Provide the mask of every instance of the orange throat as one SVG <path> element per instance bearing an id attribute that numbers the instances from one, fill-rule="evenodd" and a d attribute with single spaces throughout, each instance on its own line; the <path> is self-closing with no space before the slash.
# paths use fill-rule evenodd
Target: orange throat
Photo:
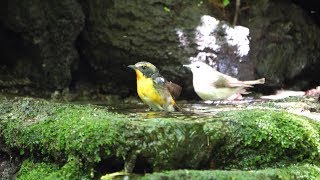
<path id="1" fill-rule="evenodd" d="M 137 78 L 137 80 L 140 80 L 143 76 L 143 75 L 139 70 L 135 69 L 136 74 Z"/>

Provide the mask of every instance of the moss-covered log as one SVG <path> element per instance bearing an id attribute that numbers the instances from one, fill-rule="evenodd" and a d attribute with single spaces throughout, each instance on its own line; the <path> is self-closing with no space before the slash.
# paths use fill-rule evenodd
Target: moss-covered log
<path id="1" fill-rule="evenodd" d="M 177 114 L 152 117 L 154 113 L 150 112 L 143 115 L 135 114 L 127 115 L 111 112 L 111 108 L 91 105 L 63 104 L 42 100 L 38 100 L 27 98 L 0 98 L 0 135 L 7 147 L 14 152 L 19 151 L 22 158 L 29 158 L 23 164 L 17 177 L 35 176 L 62 177 L 87 178 L 98 177 L 104 174 L 122 170 L 135 173 L 154 172 L 160 172 L 165 170 L 188 169 L 225 169 L 254 170 L 269 167 L 286 167 L 296 163 L 312 163 L 312 172 L 315 172 L 320 161 L 320 126 L 318 122 L 282 111 L 259 109 L 251 109 L 222 112 L 214 116 L 194 114 Z"/>

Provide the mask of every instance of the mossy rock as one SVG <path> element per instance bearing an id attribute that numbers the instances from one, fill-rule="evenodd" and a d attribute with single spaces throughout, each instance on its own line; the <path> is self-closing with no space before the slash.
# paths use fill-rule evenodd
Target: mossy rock
<path id="1" fill-rule="evenodd" d="M 190 179 L 198 180 L 205 179 L 234 180 L 261 180 L 259 179 L 267 180 L 282 179 L 286 180 L 293 179 L 309 179 L 307 180 L 314 179 L 320 179 L 320 168 L 316 166 L 312 165 L 304 164 L 294 165 L 287 167 L 274 169 L 270 168 L 262 170 L 252 171 L 244 171 L 234 170 L 230 171 L 216 170 L 201 170 L 203 171 L 195 170 L 185 170 L 167 171 L 159 173 L 147 174 L 142 179 L 162 180 L 163 179 L 173 179 L 177 180 Z"/>
<path id="2" fill-rule="evenodd" d="M 69 160 L 66 164 L 60 166 L 57 164 L 52 163 L 48 162 L 35 162 L 31 160 L 27 159 L 23 163 L 19 172 L 17 179 L 27 180 L 42 179 L 52 180 L 63 179 L 89 179 L 90 175 L 83 171 L 81 162 L 78 161 L 74 159 Z"/>
<path id="3" fill-rule="evenodd" d="M 188 113 L 184 114 L 178 113 L 171 114 L 150 112 L 129 114 L 120 114 L 111 111 L 111 107 L 62 103 L 56 103 L 48 101 L 28 98 L 0 98 L 0 138 L 3 138 L 7 146 L 14 150 L 19 150 L 21 156 L 28 159 L 23 164 L 17 177 L 27 177 L 32 173 L 46 174 L 50 177 L 61 177 L 66 176 L 72 178 L 84 177 L 89 178 L 96 178 L 104 174 L 122 170 L 135 173 L 154 172 L 161 172 L 165 170 L 188 169 L 225 169 L 254 170 L 271 167 L 286 167 L 296 163 L 311 163 L 317 166 L 320 161 L 320 139 L 319 134 L 320 126 L 318 122 L 282 111 L 254 108 L 221 112 L 213 116 Z M 33 166 L 33 171 L 25 170 Z"/>
<path id="4" fill-rule="evenodd" d="M 230 171 L 220 170 L 176 170 L 161 172 L 160 173 L 146 174 L 145 176 L 133 175 L 130 176 L 131 179 L 150 179 L 155 180 L 170 179 L 174 179 L 178 180 L 183 179 L 226 179 L 247 180 L 251 180 L 262 179 L 266 180 L 277 179 L 308 179 L 308 180 L 320 178 L 320 169 L 318 166 L 306 164 L 299 164 L 287 167 L 274 169 L 270 168 L 262 170 L 252 171 L 246 171 L 234 170 Z M 70 177 L 79 179 L 84 178 L 82 179 L 90 178 L 90 176 L 78 175 L 81 173 L 74 172 L 75 168 L 81 172 L 80 166 L 72 160 L 71 163 L 68 163 L 62 167 L 60 167 L 55 164 L 42 162 L 38 163 L 28 160 L 23 163 L 22 169 L 20 171 L 20 175 L 17 179 L 64 179 Z M 106 176 L 103 179 L 111 178 L 112 176 Z M 119 176 L 112 177 L 115 178 Z"/>
<path id="5" fill-rule="evenodd" d="M 290 114 L 284 111 L 280 111 L 256 109 L 257 110 L 225 112 L 220 114 L 223 118 L 223 120 L 229 122 L 224 137 L 224 141 L 219 147 L 219 151 L 214 154 L 217 163 L 223 163 L 218 165 L 218 167 L 223 167 L 247 169 L 266 168 L 264 167 L 280 164 L 288 164 L 300 162 L 311 162 L 309 163 L 319 162 L 320 143 L 319 138 L 319 132 L 320 128 L 319 123 L 315 122 L 304 117 Z M 208 124 L 204 127 L 209 129 L 209 134 L 213 134 L 210 137 L 216 140 L 216 133 L 212 130 L 217 128 L 215 126 L 211 129 L 212 124 Z"/>

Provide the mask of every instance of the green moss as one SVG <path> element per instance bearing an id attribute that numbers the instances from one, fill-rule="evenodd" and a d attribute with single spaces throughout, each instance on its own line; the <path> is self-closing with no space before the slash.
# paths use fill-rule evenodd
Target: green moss
<path id="1" fill-rule="evenodd" d="M 29 159 L 28 159 L 23 162 L 23 163 L 18 173 L 17 179 L 25 180 L 44 179 L 48 180 L 67 179 L 89 179 L 88 172 L 88 174 L 85 174 L 81 168 L 81 163 L 73 159 L 69 160 L 65 165 L 61 166 L 61 167 L 56 164 L 47 162 L 36 162 Z"/>
<path id="2" fill-rule="evenodd" d="M 41 163 L 36 164 L 33 162 L 29 160 L 25 160 L 22 165 L 18 175 L 17 179 L 24 179 L 28 180 L 35 179 L 41 179 L 44 177 L 46 177 L 51 173 L 55 172 L 59 170 L 59 166 L 55 164 L 48 164 L 43 162 Z"/>
<path id="3" fill-rule="evenodd" d="M 261 179 L 268 180 L 273 180 L 277 179 L 282 180 L 288 180 L 293 179 L 300 180 L 304 179 L 305 180 L 315 180 L 320 178 L 320 168 L 316 166 L 307 164 L 297 165 L 290 166 L 286 168 L 272 169 L 267 169 L 255 171 L 228 171 L 216 170 L 212 171 L 206 170 L 198 171 L 200 170 L 185 170 L 167 171 L 160 173 L 147 174 L 147 175 L 138 179 L 149 179 L 153 180 L 172 179 L 178 180 L 187 179 L 205 179 L 234 180 L 257 180 Z"/>
<path id="4" fill-rule="evenodd" d="M 111 126 L 111 124 L 121 117 L 106 111 L 106 110 L 88 106 L 87 107 L 76 105 L 72 105 L 60 106 L 54 103 L 50 104 L 46 104 L 40 103 L 40 106 L 34 106 L 29 103 L 29 113 L 22 109 L 17 109 L 15 113 L 8 113 L 5 120 L 0 121 L 4 128 L 3 135 L 7 143 L 12 147 L 18 147 L 22 150 L 29 150 L 35 153 L 50 155 L 58 159 L 67 157 L 67 155 L 81 156 L 85 157 L 88 162 L 98 162 L 100 159 L 100 154 L 102 150 L 102 147 L 107 147 L 111 145 L 116 132 Z M 44 115 L 37 111 L 32 110 L 36 107 L 42 109 L 50 109 L 49 115 Z M 110 154 L 110 149 L 105 149 L 105 154 Z M 25 115 L 19 116 L 20 113 Z"/>
<path id="5" fill-rule="evenodd" d="M 211 128 L 212 124 L 207 124 L 207 132 L 215 142 L 217 134 L 224 135 L 223 142 L 219 144 L 219 150 L 215 153 L 214 157 L 219 164 L 219 166 L 225 167 L 246 169 L 247 168 L 257 168 L 275 166 L 278 164 L 284 164 L 302 162 L 310 162 L 319 164 L 320 154 L 320 146 L 319 123 L 313 121 L 301 116 L 295 115 L 283 111 L 261 110 L 257 109 L 255 110 L 224 112 L 219 114 L 225 122 L 223 133 L 222 131 L 217 133 L 212 130 L 217 128 L 215 127 Z"/>
<path id="6" fill-rule="evenodd" d="M 127 169 L 132 169 L 136 165 L 140 166 L 140 171 L 157 171 L 181 169 L 202 169 L 206 168 L 219 169 L 256 169 L 268 167 L 277 167 L 288 166 L 294 163 L 312 163 L 319 166 L 320 152 L 320 145 L 319 138 L 320 127 L 319 123 L 300 116 L 281 111 L 258 109 L 250 109 L 222 112 L 215 117 L 185 114 L 174 115 L 158 114 L 156 118 L 152 113 L 138 114 L 132 116 L 119 114 L 110 112 L 108 108 L 89 105 L 63 104 L 26 98 L 6 99 L 0 99 L 0 135 L 11 149 L 19 149 L 24 157 L 36 160 L 35 167 L 44 163 L 50 167 L 43 170 L 39 169 L 39 173 L 43 173 L 60 171 L 69 172 L 73 177 L 78 172 L 87 176 L 99 168 L 105 168 L 103 172 L 113 172 L 112 167 L 99 167 L 99 163 L 112 164 L 121 163 Z M 71 162 L 77 162 L 80 166 L 74 167 Z M 23 167 L 19 175 L 26 174 Z"/>

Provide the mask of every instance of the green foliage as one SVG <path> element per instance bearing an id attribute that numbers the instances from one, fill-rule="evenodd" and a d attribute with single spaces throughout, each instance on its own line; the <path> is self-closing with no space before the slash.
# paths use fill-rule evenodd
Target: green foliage
<path id="1" fill-rule="evenodd" d="M 208 3 L 211 7 L 215 8 L 222 9 L 229 5 L 230 3 L 230 1 L 228 0 L 208 0 Z"/>
<path id="2" fill-rule="evenodd" d="M 228 0 L 223 0 L 223 6 L 225 7 L 229 5 L 230 3 L 230 1 Z"/>
<path id="3" fill-rule="evenodd" d="M 197 5 L 198 7 L 202 6 L 204 2 L 202 1 L 204 0 L 198 0 Z"/>
<path id="4" fill-rule="evenodd" d="M 170 12 L 171 11 L 170 8 L 169 8 L 165 6 L 164 8 L 163 8 L 165 12 Z"/>

